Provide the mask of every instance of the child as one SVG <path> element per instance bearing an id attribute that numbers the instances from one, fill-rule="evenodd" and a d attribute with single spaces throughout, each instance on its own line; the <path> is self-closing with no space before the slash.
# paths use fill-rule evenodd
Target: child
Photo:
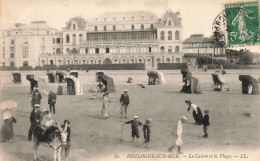
<path id="1" fill-rule="evenodd" d="M 210 125 L 209 120 L 209 114 L 208 116 L 209 110 L 205 110 L 204 112 L 205 114 L 203 119 L 203 123 L 204 127 L 203 128 L 205 135 L 203 135 L 204 138 L 208 138 L 208 126 Z"/>
<path id="2" fill-rule="evenodd" d="M 138 116 L 134 116 L 134 120 L 131 120 L 124 123 L 127 124 L 131 124 L 132 132 L 132 139 L 131 143 L 135 142 L 134 141 L 134 140 L 135 135 L 138 140 L 138 145 L 140 142 L 140 136 L 138 126 L 140 126 L 143 124 L 139 121 L 138 120 Z"/>
<path id="3" fill-rule="evenodd" d="M 151 132 L 150 125 L 152 121 L 152 119 L 147 119 L 145 124 L 143 126 L 144 137 L 146 146 L 144 147 L 147 148 L 148 148 L 148 142 L 150 142 L 150 134 Z"/>

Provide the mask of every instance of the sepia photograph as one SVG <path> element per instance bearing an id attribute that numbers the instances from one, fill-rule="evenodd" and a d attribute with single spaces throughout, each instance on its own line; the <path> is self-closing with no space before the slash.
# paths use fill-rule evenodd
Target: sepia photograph
<path id="1" fill-rule="evenodd" d="M 64 0 L 0 0 L 0 131 L 0 161 L 175 161 L 260 161 L 260 14 L 259 0 Z"/>

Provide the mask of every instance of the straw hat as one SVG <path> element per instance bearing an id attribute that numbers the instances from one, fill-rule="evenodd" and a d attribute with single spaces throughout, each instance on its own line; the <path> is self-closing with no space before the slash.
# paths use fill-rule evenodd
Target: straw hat
<path id="1" fill-rule="evenodd" d="M 40 104 L 35 104 L 34 107 L 39 108 L 40 106 Z"/>
<path id="2" fill-rule="evenodd" d="M 183 118 L 186 122 L 187 120 L 188 119 L 184 116 L 182 116 L 182 120 Z"/>
<path id="3" fill-rule="evenodd" d="M 134 119 L 138 119 L 138 118 L 137 114 L 135 117 L 134 115 Z"/>
<path id="4" fill-rule="evenodd" d="M 128 92 L 128 90 L 124 90 L 124 92 Z"/>

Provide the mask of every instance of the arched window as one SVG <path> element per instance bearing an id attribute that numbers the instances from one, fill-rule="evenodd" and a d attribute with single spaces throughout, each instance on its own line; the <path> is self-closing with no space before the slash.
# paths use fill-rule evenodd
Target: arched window
<path id="1" fill-rule="evenodd" d="M 172 22 L 171 24 L 171 20 L 168 21 L 168 26 L 171 26 Z"/>
<path id="2" fill-rule="evenodd" d="M 82 60 L 82 64 L 86 64 L 86 60 Z"/>
<path id="3" fill-rule="evenodd" d="M 102 62 L 100 58 L 98 61 L 98 64 L 102 64 Z"/>
<path id="4" fill-rule="evenodd" d="M 172 51 L 172 47 L 170 45 L 168 48 L 168 52 L 171 53 Z"/>
<path id="5" fill-rule="evenodd" d="M 165 49 L 164 46 L 161 46 L 160 51 L 163 53 Z"/>
<path id="6" fill-rule="evenodd" d="M 58 60 L 58 64 L 61 65 L 62 64 L 62 60 Z"/>
<path id="7" fill-rule="evenodd" d="M 61 49 L 59 48 L 56 49 L 56 54 L 61 54 Z"/>
<path id="8" fill-rule="evenodd" d="M 14 67 L 14 62 L 10 62 L 10 66 Z"/>
<path id="9" fill-rule="evenodd" d="M 97 26 L 94 26 L 94 30 L 97 31 Z"/>
<path id="10" fill-rule="evenodd" d="M 78 60 L 75 60 L 74 64 L 78 65 Z"/>
<path id="11" fill-rule="evenodd" d="M 94 64 L 94 61 L 92 60 L 90 60 L 90 64 Z"/>
<path id="12" fill-rule="evenodd" d="M 175 52 L 179 52 L 179 46 L 176 46 L 175 48 Z"/>
<path id="13" fill-rule="evenodd" d="M 144 25 L 142 23 L 141 25 L 141 29 L 143 30 L 144 29 Z"/>
<path id="14" fill-rule="evenodd" d="M 168 31 L 168 40 L 172 40 L 172 32 L 170 31 Z"/>
<path id="15" fill-rule="evenodd" d="M 45 60 L 42 60 L 41 62 L 43 67 L 45 64 Z"/>
<path id="16" fill-rule="evenodd" d="M 68 47 L 66 50 L 66 54 L 70 54 L 70 51 Z"/>
<path id="17" fill-rule="evenodd" d="M 157 64 L 161 62 L 161 59 L 159 58 L 157 58 L 156 61 Z"/>
<path id="18" fill-rule="evenodd" d="M 138 62 L 141 63 L 143 62 L 142 59 L 139 59 Z"/>
<path id="19" fill-rule="evenodd" d="M 131 29 L 134 30 L 135 29 L 134 25 L 131 25 Z"/>
<path id="20" fill-rule="evenodd" d="M 67 60 L 67 65 L 70 65 L 70 60 Z"/>
<path id="21" fill-rule="evenodd" d="M 104 27 L 104 31 L 108 30 L 107 29 L 105 25 Z"/>
<path id="22" fill-rule="evenodd" d="M 83 35 L 81 34 L 79 34 L 79 41 L 81 42 L 83 39 Z"/>
<path id="23" fill-rule="evenodd" d="M 166 61 L 166 63 L 170 63 L 170 58 L 167 58 Z"/>
<path id="24" fill-rule="evenodd" d="M 24 61 L 23 64 L 23 66 L 28 66 L 29 65 L 27 61 Z"/>
<path id="25" fill-rule="evenodd" d="M 66 36 L 66 43 L 70 43 L 70 37 L 68 33 Z"/>
<path id="26" fill-rule="evenodd" d="M 54 63 L 54 61 L 52 60 L 50 60 L 50 65 L 53 65 Z"/>
<path id="27" fill-rule="evenodd" d="M 130 59 L 130 63 L 133 64 L 134 64 L 134 59 Z"/>
<path id="28" fill-rule="evenodd" d="M 113 30 L 116 30 L 116 26 L 114 24 L 113 26 Z"/>
<path id="29" fill-rule="evenodd" d="M 76 25 L 74 23 L 73 25 L 73 29 L 75 30 L 76 29 Z"/>
<path id="30" fill-rule="evenodd" d="M 179 40 L 179 31 L 176 31 L 175 34 L 175 40 Z"/>
<path id="31" fill-rule="evenodd" d="M 164 40 L 164 31 L 161 31 L 160 35 L 160 39 L 163 40 Z"/>
<path id="32" fill-rule="evenodd" d="M 73 44 L 76 44 L 76 36 L 77 35 L 73 34 L 72 39 Z"/>
<path id="33" fill-rule="evenodd" d="M 176 63 L 180 63 L 180 58 L 176 58 Z"/>
<path id="34" fill-rule="evenodd" d="M 154 29 L 154 27 L 152 23 L 150 26 L 150 29 Z"/>

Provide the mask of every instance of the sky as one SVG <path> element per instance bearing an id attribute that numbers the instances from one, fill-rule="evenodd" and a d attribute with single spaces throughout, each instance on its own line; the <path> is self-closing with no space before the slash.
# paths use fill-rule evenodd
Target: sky
<path id="1" fill-rule="evenodd" d="M 59 30 L 64 27 L 66 22 L 71 18 L 77 16 L 81 16 L 86 19 L 95 18 L 97 15 L 109 12 L 141 11 L 150 11 L 156 14 L 160 18 L 165 12 L 169 8 L 175 12 L 180 11 L 182 19 L 183 31 L 183 38 L 186 39 L 192 34 L 203 34 L 208 37 L 212 34 L 212 27 L 214 20 L 217 16 L 222 11 L 224 3 L 236 2 L 239 0 L 0 0 L 1 5 L 0 16 L 0 29 L 2 30 L 11 26 L 16 22 L 28 24 L 32 21 L 42 20 L 47 22 L 50 26 Z M 256 51 L 260 49 L 260 46 L 252 48 L 252 51 Z"/>

